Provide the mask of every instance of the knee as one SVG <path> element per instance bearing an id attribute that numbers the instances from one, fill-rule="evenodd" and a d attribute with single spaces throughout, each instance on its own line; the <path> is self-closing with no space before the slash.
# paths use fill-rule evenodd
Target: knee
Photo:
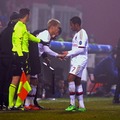
<path id="1" fill-rule="evenodd" d="M 75 83 L 78 87 L 81 83 L 81 78 L 77 78 L 75 81 Z"/>
<path id="2" fill-rule="evenodd" d="M 67 80 L 69 81 L 67 82 L 70 82 L 75 81 L 73 79 L 69 77 Z"/>
<path id="3" fill-rule="evenodd" d="M 73 82 L 75 80 L 75 76 L 71 75 L 69 75 L 67 80 L 69 81 L 67 82 Z"/>
<path id="4" fill-rule="evenodd" d="M 76 81 L 75 84 L 77 86 L 78 86 L 82 83 L 80 81 Z"/>

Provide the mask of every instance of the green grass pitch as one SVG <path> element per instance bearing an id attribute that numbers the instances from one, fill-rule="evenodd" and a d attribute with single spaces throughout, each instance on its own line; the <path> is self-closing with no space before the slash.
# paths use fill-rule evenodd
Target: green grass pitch
<path id="1" fill-rule="evenodd" d="M 87 111 L 83 113 L 79 112 L 67 112 L 64 110 L 69 104 L 69 99 L 63 99 L 47 100 L 42 100 L 40 101 L 40 105 L 41 105 L 48 109 L 47 110 L 33 111 L 0 111 L 0 120 L 120 120 L 120 105 L 118 105 L 112 104 L 112 98 L 106 98 L 90 97 L 86 97 L 85 99 L 85 103 L 87 110 Z"/>

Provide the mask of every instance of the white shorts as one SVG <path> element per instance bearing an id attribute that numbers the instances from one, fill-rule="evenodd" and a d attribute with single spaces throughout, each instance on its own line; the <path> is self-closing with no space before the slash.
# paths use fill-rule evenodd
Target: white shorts
<path id="1" fill-rule="evenodd" d="M 82 75 L 82 74 L 84 67 L 83 67 L 79 65 L 71 65 L 70 70 L 70 72 L 68 72 L 79 77 L 83 76 Z"/>
<path id="2" fill-rule="evenodd" d="M 81 78 L 81 80 L 86 82 L 87 80 L 87 69 L 86 66 L 83 70 Z"/>

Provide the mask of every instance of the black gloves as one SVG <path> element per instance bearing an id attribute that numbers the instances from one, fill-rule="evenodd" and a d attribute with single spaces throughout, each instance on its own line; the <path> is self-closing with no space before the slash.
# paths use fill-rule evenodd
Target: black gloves
<path id="1" fill-rule="evenodd" d="M 49 43 L 50 42 L 45 42 L 42 40 L 39 42 L 44 45 L 47 45 L 48 47 Z"/>

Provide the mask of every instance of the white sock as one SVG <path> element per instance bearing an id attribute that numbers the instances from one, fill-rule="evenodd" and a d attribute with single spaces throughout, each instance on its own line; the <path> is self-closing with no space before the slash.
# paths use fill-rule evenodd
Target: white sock
<path id="1" fill-rule="evenodd" d="M 37 86 L 32 85 L 32 95 L 35 95 L 36 94 Z"/>
<path id="2" fill-rule="evenodd" d="M 31 85 L 32 90 L 30 92 L 25 101 L 25 106 L 28 106 L 31 105 L 29 104 L 34 105 L 34 99 L 36 92 L 36 86 Z"/>
<path id="3" fill-rule="evenodd" d="M 32 105 L 34 105 L 34 100 L 37 88 L 37 86 L 31 85 L 32 89 L 30 101 L 31 106 Z"/>
<path id="4" fill-rule="evenodd" d="M 30 97 L 30 105 L 34 105 L 34 97 Z"/>
<path id="5" fill-rule="evenodd" d="M 75 105 L 75 82 L 69 82 L 69 87 L 70 99 L 70 103 L 71 105 Z"/>
<path id="6" fill-rule="evenodd" d="M 85 108 L 83 97 L 83 90 L 82 85 L 80 85 L 76 87 L 76 94 L 78 99 L 79 107 L 80 108 Z"/>
<path id="7" fill-rule="evenodd" d="M 29 106 L 30 104 L 30 97 L 27 97 L 25 101 L 25 106 Z"/>

